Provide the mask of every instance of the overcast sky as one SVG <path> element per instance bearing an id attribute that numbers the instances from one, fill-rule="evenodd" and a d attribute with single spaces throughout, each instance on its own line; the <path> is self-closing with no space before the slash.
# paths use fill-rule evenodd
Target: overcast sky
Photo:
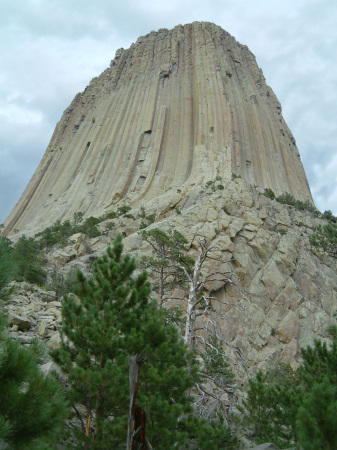
<path id="1" fill-rule="evenodd" d="M 141 36 L 160 28 L 169 28 L 194 21 L 210 21 L 222 27 L 254 53 L 267 81 L 281 102 L 284 117 L 296 139 L 316 205 L 322 211 L 330 209 L 337 214 L 337 153 L 336 149 L 337 125 L 337 2 L 333 0 L 97 0 L 0 0 L 0 224 L 5 219 L 19 198 L 34 172 L 47 146 L 57 122 L 76 94 L 83 91 L 92 78 L 108 67 L 119 47 L 127 48 Z"/>

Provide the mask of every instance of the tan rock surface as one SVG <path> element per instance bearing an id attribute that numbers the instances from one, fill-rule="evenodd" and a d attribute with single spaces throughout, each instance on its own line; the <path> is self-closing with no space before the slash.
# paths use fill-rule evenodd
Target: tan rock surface
<path id="1" fill-rule="evenodd" d="M 84 92 L 77 95 L 57 125 L 49 145 L 33 177 L 19 201 L 5 222 L 5 234 L 11 234 L 16 230 L 34 233 L 58 220 L 71 219 L 74 212 L 83 212 L 86 217 L 100 215 L 119 200 L 136 205 L 156 200 L 163 205 L 175 202 L 177 187 L 183 192 L 186 187 L 197 186 L 220 175 L 225 186 L 234 172 L 261 190 L 269 186 L 278 194 L 288 191 L 300 200 L 312 198 L 294 139 L 281 114 L 281 106 L 257 65 L 252 53 L 221 28 L 211 23 L 194 22 L 171 30 L 163 29 L 140 38 L 128 50 L 120 49 L 109 67 L 98 78 L 94 78 Z M 251 195 L 241 195 L 241 206 L 251 205 Z M 287 223 L 286 218 L 280 218 L 280 223 Z"/>

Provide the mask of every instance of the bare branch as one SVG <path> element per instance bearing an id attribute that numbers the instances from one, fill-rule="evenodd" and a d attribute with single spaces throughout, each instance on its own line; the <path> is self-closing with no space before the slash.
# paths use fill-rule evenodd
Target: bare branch
<path id="1" fill-rule="evenodd" d="M 81 415 L 76 406 L 73 402 L 71 405 L 80 421 L 81 425 L 81 427 L 84 434 L 85 432 L 85 425 Z"/>
<path id="2" fill-rule="evenodd" d="M 219 399 L 217 398 L 219 397 L 214 394 L 206 391 L 202 386 L 197 383 L 196 382 L 196 386 L 198 390 L 206 395 L 215 399 Z"/>

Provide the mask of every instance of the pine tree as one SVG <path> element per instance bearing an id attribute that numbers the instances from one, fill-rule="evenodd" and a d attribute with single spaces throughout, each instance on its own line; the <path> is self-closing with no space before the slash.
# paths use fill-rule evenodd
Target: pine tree
<path id="1" fill-rule="evenodd" d="M 63 319 L 61 348 L 53 352 L 53 356 L 67 375 L 70 386 L 69 395 L 74 412 L 81 428 L 74 427 L 75 442 L 82 448 L 119 448 L 124 446 L 126 441 L 129 399 L 128 362 L 130 356 L 145 352 L 145 360 L 141 368 L 140 380 L 138 389 L 137 402 L 147 414 L 147 436 L 153 447 L 157 449 L 171 448 L 175 445 L 181 444 L 187 439 L 187 434 L 178 420 L 192 411 L 190 398 L 186 393 L 193 386 L 195 379 L 194 371 L 188 372 L 189 358 L 185 351 L 185 346 L 173 326 L 164 326 L 163 312 L 157 308 L 156 302 L 149 302 L 150 285 L 147 280 L 146 272 L 134 277 L 135 261 L 127 255 L 122 257 L 123 246 L 119 235 L 115 241 L 113 248 L 108 248 L 107 253 L 93 264 L 92 278 L 88 279 L 79 271 L 78 276 L 78 286 L 74 295 L 65 296 L 62 312 Z"/>
<path id="2" fill-rule="evenodd" d="M 304 397 L 303 403 L 298 410 L 296 425 L 297 437 L 299 446 L 308 450 L 325 449 L 333 449 L 337 448 L 337 387 L 330 383 L 329 378 L 324 378 L 323 382 L 313 384 L 312 388 Z"/>
<path id="3" fill-rule="evenodd" d="M 247 425 L 253 425 L 253 432 L 257 442 L 267 442 L 264 440 L 270 433 L 270 427 L 271 429 L 269 408 L 270 402 L 270 391 L 266 382 L 269 373 L 265 374 L 258 370 L 255 379 L 249 379 L 248 399 L 242 402 L 245 408 L 245 412 L 247 413 L 246 422 Z M 243 412 L 243 408 L 239 409 Z"/>
<path id="4" fill-rule="evenodd" d="M 269 372 L 265 373 L 258 371 L 254 379 L 250 379 L 247 399 L 243 401 L 243 407 L 239 407 L 240 411 L 246 413 L 242 422 L 250 427 L 250 432 L 257 443 L 272 442 L 281 448 L 287 448 L 295 438 L 295 424 L 298 407 L 301 403 L 301 398 L 302 392 L 299 386 L 298 378 L 289 365 L 280 363 Z"/>
<path id="5" fill-rule="evenodd" d="M 227 428 L 216 424 L 210 425 L 205 421 L 192 417 L 192 400 L 188 393 L 197 381 L 196 368 L 191 362 L 191 357 L 174 326 L 165 324 L 164 310 L 157 307 L 156 301 L 149 301 L 150 287 L 145 272 L 135 276 L 135 261 L 127 255 L 122 255 L 123 245 L 119 234 L 112 248 L 108 248 L 106 254 L 94 262 L 91 279 L 78 272 L 78 283 L 73 295 L 65 295 L 63 306 L 62 345 L 52 355 L 68 377 L 70 401 L 74 412 L 72 447 L 96 449 L 125 448 L 127 437 L 130 399 L 129 382 L 129 362 L 133 355 L 143 355 L 137 385 L 137 405 L 146 415 L 146 436 L 154 449 L 179 448 L 192 441 L 195 448 L 219 448 L 214 445 L 204 447 L 197 442 L 204 442 L 208 430 L 213 442 L 220 442 L 227 449 L 236 440 Z"/>
<path id="6" fill-rule="evenodd" d="M 30 283 L 42 285 L 46 282 L 47 274 L 42 267 L 46 264 L 45 258 L 38 247 L 38 243 L 32 238 L 28 238 L 23 235 L 19 239 L 14 246 L 12 254 L 12 258 L 15 269 L 15 277 L 16 281 L 26 281 Z"/>
<path id="7" fill-rule="evenodd" d="M 304 385 L 307 391 L 309 391 L 314 383 L 319 383 L 323 382 L 324 378 L 328 378 L 329 382 L 337 386 L 337 326 L 333 326 L 329 328 L 332 335 L 332 341 L 329 347 L 326 342 L 315 340 L 313 347 L 309 346 L 300 350 L 304 361 L 299 369 L 299 374 Z"/>
<path id="8" fill-rule="evenodd" d="M 12 261 L 11 255 L 12 251 L 12 246 L 10 240 L 7 238 L 0 236 L 0 300 L 6 300 L 10 292 L 7 288 L 8 283 L 11 281 L 14 275 L 14 267 Z"/>
<path id="9" fill-rule="evenodd" d="M 21 343 L 7 336 L 5 329 L 5 320 L 2 314 L 0 320 L 0 448 L 23 449 L 36 449 L 40 448 L 49 449 L 57 431 L 62 428 L 67 417 L 68 411 L 68 406 L 63 388 L 55 377 L 51 375 L 44 375 L 37 365 L 43 353 L 37 343 L 28 348 L 23 347 Z"/>
<path id="10" fill-rule="evenodd" d="M 244 407 L 240 410 L 246 414 L 246 424 L 253 426 L 253 435 L 258 443 L 273 442 L 281 448 L 287 448 L 296 441 L 303 448 L 336 448 L 335 436 L 337 411 L 337 327 L 331 327 L 332 341 L 330 346 L 317 339 L 313 345 L 301 350 L 303 361 L 295 373 L 289 366 L 279 365 L 275 370 L 265 374 L 258 372 L 255 379 L 249 380 L 248 398 L 243 403 Z"/>
<path id="11" fill-rule="evenodd" d="M 147 231 L 143 230 L 141 233 L 142 237 L 152 246 L 152 256 L 146 256 L 141 259 L 140 263 L 145 269 L 149 270 L 152 281 L 152 287 L 158 298 L 159 307 L 162 307 L 167 300 L 170 299 L 169 294 L 173 289 L 185 286 L 186 280 L 184 269 L 189 270 L 194 263 L 194 259 L 187 255 L 185 248 L 188 241 L 178 230 L 171 230 L 167 233 L 157 227 Z"/>

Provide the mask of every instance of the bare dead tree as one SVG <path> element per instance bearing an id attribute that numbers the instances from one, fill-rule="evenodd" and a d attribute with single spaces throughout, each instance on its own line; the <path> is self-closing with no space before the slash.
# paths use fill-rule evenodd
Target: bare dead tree
<path id="1" fill-rule="evenodd" d="M 226 261 L 213 256 L 213 252 L 220 249 L 216 246 L 211 244 L 203 237 L 199 241 L 197 257 L 192 270 L 188 271 L 185 267 L 181 266 L 187 280 L 188 290 L 182 300 L 186 305 L 186 315 L 185 332 L 183 338 L 189 349 L 201 358 L 200 383 L 196 384 L 197 393 L 194 404 L 202 415 L 208 412 L 208 404 L 211 399 L 220 403 L 224 392 L 233 399 L 235 394 L 236 386 L 232 381 L 233 374 L 229 367 L 228 361 L 235 365 L 244 363 L 244 358 L 240 349 L 224 339 L 218 322 L 222 319 L 222 313 L 214 308 L 215 304 L 233 306 L 212 294 L 206 285 L 211 282 L 220 282 L 224 285 L 234 285 L 240 289 L 237 277 L 229 266 L 227 270 L 219 269 L 203 275 L 202 270 L 206 261 L 213 260 L 228 266 L 232 262 L 232 258 Z M 225 346 L 231 348 L 236 358 L 229 356 L 224 350 Z"/>
<path id="2" fill-rule="evenodd" d="M 240 349 L 223 338 L 219 322 L 224 318 L 220 307 L 216 309 L 214 305 L 226 305 L 232 307 L 244 308 L 240 305 L 233 305 L 213 295 L 210 286 L 215 282 L 225 286 L 232 285 L 240 289 L 238 278 L 230 267 L 233 258 L 226 260 L 214 254 L 220 250 L 216 245 L 212 245 L 206 238 L 201 238 L 196 245 L 195 236 L 193 242 L 187 247 L 197 246 L 198 250 L 196 259 L 182 259 L 181 255 L 186 255 L 187 240 L 180 233 L 179 252 L 175 253 L 170 247 L 172 241 L 162 230 L 154 229 L 151 233 L 143 236 L 151 245 L 160 264 L 154 264 L 151 268 L 161 281 L 158 285 L 163 287 L 166 279 L 173 273 L 180 273 L 176 283 L 166 284 L 166 291 L 160 290 L 160 306 L 163 306 L 164 300 L 177 300 L 185 320 L 183 332 L 183 338 L 189 350 L 193 352 L 200 361 L 200 382 L 196 386 L 195 406 L 201 411 L 206 412 L 207 408 L 206 404 L 211 399 L 221 402 L 221 398 L 225 391 L 229 398 L 234 399 L 236 386 L 231 379 L 232 374 L 228 361 L 235 365 L 240 364 L 244 365 L 244 358 Z M 214 261 L 216 269 L 203 275 L 206 261 Z M 182 294 L 177 296 L 172 295 L 172 287 L 178 287 Z M 230 348 L 234 357 L 228 355 L 224 348 Z"/>

